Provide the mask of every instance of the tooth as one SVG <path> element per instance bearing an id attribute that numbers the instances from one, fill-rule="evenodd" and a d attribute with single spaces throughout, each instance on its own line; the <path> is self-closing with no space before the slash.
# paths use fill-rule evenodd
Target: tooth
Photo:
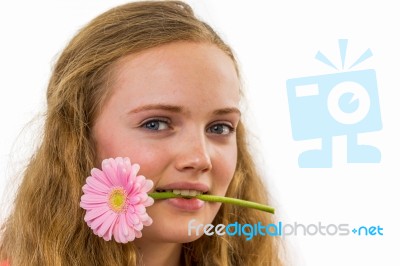
<path id="1" fill-rule="evenodd" d="M 175 194 L 185 196 L 195 196 L 199 195 L 204 194 L 203 192 L 195 190 L 190 190 L 178 189 L 174 189 L 172 190 L 166 190 L 169 192 L 173 192 Z"/>
<path id="2" fill-rule="evenodd" d="M 181 190 L 181 195 L 185 196 L 189 196 L 189 190 Z"/>
<path id="3" fill-rule="evenodd" d="M 175 189 L 174 188 L 173 193 L 178 195 L 181 194 L 181 190 Z"/>

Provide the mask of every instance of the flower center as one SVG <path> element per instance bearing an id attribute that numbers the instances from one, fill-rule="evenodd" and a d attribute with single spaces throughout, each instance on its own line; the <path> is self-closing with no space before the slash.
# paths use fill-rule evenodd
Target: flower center
<path id="1" fill-rule="evenodd" d="M 125 190 L 121 187 L 114 187 L 110 192 L 108 196 L 108 204 L 110 208 L 114 211 L 118 213 L 125 212 L 127 208 L 127 195 Z"/>

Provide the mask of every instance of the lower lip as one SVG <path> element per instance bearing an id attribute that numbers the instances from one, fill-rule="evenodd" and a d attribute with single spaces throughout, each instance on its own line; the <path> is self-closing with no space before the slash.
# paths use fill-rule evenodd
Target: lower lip
<path id="1" fill-rule="evenodd" d="M 195 211 L 200 209 L 204 206 L 205 202 L 195 198 L 188 199 L 180 198 L 173 198 L 167 200 L 168 203 L 177 208 L 186 211 Z"/>

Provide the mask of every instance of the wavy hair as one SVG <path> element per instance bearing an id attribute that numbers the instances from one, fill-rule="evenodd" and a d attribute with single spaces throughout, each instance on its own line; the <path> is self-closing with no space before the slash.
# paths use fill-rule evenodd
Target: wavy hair
<path id="1" fill-rule="evenodd" d="M 179 1 L 143 1 L 122 5 L 101 14 L 80 30 L 61 53 L 54 67 L 47 91 L 47 109 L 43 137 L 23 174 L 23 179 L 16 196 L 12 212 L 3 225 L 0 249 L 1 259 L 7 259 L 16 265 L 140 265 L 139 255 L 134 243 L 120 244 L 113 241 L 107 242 L 93 234 L 84 221 L 84 210 L 79 207 L 82 186 L 87 175 L 96 162 L 95 148 L 91 132 L 91 128 L 109 93 L 108 89 L 113 65 L 118 59 L 127 55 L 172 42 L 183 41 L 211 43 L 217 46 L 231 58 L 239 75 L 236 59 L 231 49 L 216 33 L 210 26 L 195 17 L 189 5 Z M 246 241 L 244 237 L 229 237 L 225 236 L 202 237 L 195 241 L 183 244 L 183 254 L 186 265 L 268 265 L 275 266 L 283 264 L 280 258 L 281 244 L 277 237 L 256 236 L 250 241 Z M 269 204 L 268 194 L 250 154 L 243 124 L 239 123 L 237 131 L 238 159 L 235 174 L 227 192 L 227 196 Z M 215 225 L 220 223 L 225 224 L 234 222 L 255 224 L 261 220 L 263 224 L 274 222 L 272 216 L 254 210 L 223 204 L 213 221 Z"/>

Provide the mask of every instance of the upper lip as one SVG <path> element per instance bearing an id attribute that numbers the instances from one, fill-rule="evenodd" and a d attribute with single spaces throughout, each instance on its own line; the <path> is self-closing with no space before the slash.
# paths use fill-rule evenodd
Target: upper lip
<path id="1" fill-rule="evenodd" d="M 194 190 L 199 191 L 204 193 L 209 191 L 209 186 L 206 185 L 201 183 L 180 182 L 179 182 L 174 182 L 176 183 L 172 183 L 162 186 L 158 187 L 154 190 L 171 190 L 175 189 L 182 190 Z"/>

